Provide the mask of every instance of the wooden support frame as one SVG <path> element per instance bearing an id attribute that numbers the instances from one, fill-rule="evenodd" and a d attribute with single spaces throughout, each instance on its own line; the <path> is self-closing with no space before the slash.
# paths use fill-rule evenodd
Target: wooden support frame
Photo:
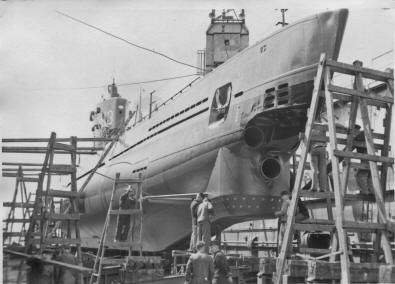
<path id="1" fill-rule="evenodd" d="M 347 236 L 346 231 L 372 231 L 381 234 L 381 239 L 386 265 L 393 265 L 391 249 L 387 234 L 389 222 L 385 211 L 383 193 L 386 177 L 386 170 L 389 164 L 394 164 L 394 159 L 388 157 L 389 147 L 388 133 L 380 134 L 372 133 L 367 108 L 368 104 L 374 105 L 379 104 L 386 107 L 387 112 L 385 128 L 391 127 L 388 118 L 392 117 L 388 113 L 394 103 L 393 92 L 393 73 L 363 68 L 361 63 L 357 61 L 352 65 L 341 63 L 331 60 L 326 60 L 322 54 L 316 75 L 313 93 L 304 135 L 301 142 L 301 152 L 291 202 L 288 210 L 287 223 L 280 254 L 277 260 L 277 276 L 275 283 L 280 284 L 283 279 L 289 279 L 283 273 L 284 268 L 294 230 L 322 230 L 331 232 L 334 227 L 336 232 L 332 239 L 332 247 L 330 253 L 323 256 L 329 257 L 331 262 L 335 260 L 336 255 L 340 255 L 341 269 L 341 283 L 350 283 L 350 263 Z M 309 220 L 295 223 L 295 216 L 297 200 L 300 194 L 300 186 L 310 142 L 316 139 L 311 137 L 311 128 L 316 115 L 318 100 L 320 96 L 325 98 L 325 102 L 328 118 L 327 129 L 330 137 L 321 137 L 325 143 L 329 140 L 329 156 L 332 168 L 333 184 L 333 194 L 322 194 L 321 198 L 327 199 L 328 222 L 316 222 Z M 348 184 L 350 168 L 356 166 L 353 160 L 369 161 L 362 164 L 371 172 L 374 190 L 374 200 L 377 205 L 379 218 L 378 223 L 372 222 L 350 222 L 344 220 L 344 201 Z M 339 131 L 336 127 L 333 102 L 334 98 L 341 99 L 346 96 L 346 101 L 351 103 L 348 129 Z M 392 96 L 378 96 L 365 93 L 362 77 L 386 82 Z M 355 77 L 354 90 L 332 85 L 331 80 L 332 72 L 337 72 L 351 75 Z M 359 109 L 363 124 L 363 132 L 366 141 L 362 143 L 353 140 L 357 134 L 355 125 Z M 336 219 L 332 222 L 328 221 L 333 218 L 329 202 L 334 194 Z M 366 149 L 366 153 L 357 153 L 353 152 L 354 147 L 361 147 Z M 344 160 L 343 174 L 341 175 L 339 164 L 340 160 Z M 346 139 L 336 137 L 337 133 L 347 134 Z M 383 139 L 383 144 L 374 143 L 373 139 Z M 338 150 L 338 144 L 346 144 L 343 150 Z M 381 246 L 376 241 L 376 252 Z M 376 149 L 381 150 L 381 155 L 377 155 Z M 324 92 L 320 89 L 323 81 Z M 381 163 L 380 168 L 376 163 Z M 378 174 L 381 169 L 381 176 Z"/>

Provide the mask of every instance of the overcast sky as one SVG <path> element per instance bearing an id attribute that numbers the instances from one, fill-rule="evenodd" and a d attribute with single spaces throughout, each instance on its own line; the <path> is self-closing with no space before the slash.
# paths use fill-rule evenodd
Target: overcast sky
<path id="1" fill-rule="evenodd" d="M 59 137 L 74 135 L 82 137 L 90 136 L 89 112 L 93 109 L 105 92 L 105 88 L 74 89 L 82 87 L 102 86 L 111 82 L 113 77 L 120 84 L 195 73 L 194 69 L 174 63 L 156 55 L 140 50 L 58 14 L 56 10 L 66 13 L 131 41 L 161 52 L 185 62 L 196 65 L 196 51 L 205 47 L 205 32 L 209 23 L 208 14 L 212 8 L 246 8 L 246 25 L 250 32 L 250 44 L 254 43 L 278 28 L 274 24 L 280 20 L 280 13 L 274 8 L 287 8 L 286 21 L 292 22 L 318 12 L 343 7 L 345 1 L 292 1 L 293 5 L 280 1 L 118 1 L 0 1 L 0 132 L 2 137 L 48 137 L 51 131 L 56 131 Z M 393 49 L 394 39 L 394 1 L 347 1 L 350 12 L 339 60 L 350 62 L 358 58 L 371 66 L 373 57 Z M 131 100 L 138 98 L 140 86 L 149 91 L 155 89 L 158 96 L 168 97 L 194 78 L 193 77 L 168 82 L 122 87 L 118 88 L 121 95 Z M 0 183 L 5 200 L 10 196 L 10 186 L 14 180 Z M 383 60 L 386 65 L 393 63 L 393 52 Z"/>

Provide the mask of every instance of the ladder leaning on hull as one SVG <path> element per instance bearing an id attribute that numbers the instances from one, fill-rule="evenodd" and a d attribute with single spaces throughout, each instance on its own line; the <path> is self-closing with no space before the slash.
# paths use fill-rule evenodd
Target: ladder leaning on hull
<path id="1" fill-rule="evenodd" d="M 294 230 L 309 231 L 327 231 L 332 232 L 331 252 L 316 258 L 321 260 L 328 258 L 332 263 L 336 256 L 340 255 L 341 275 L 341 283 L 351 283 L 349 251 L 346 231 L 366 231 L 375 233 L 379 236 L 375 246 L 377 256 L 382 246 L 385 263 L 393 266 L 392 252 L 388 236 L 388 228 L 394 224 L 389 220 L 385 210 L 383 195 L 385 189 L 387 168 L 394 163 L 394 159 L 388 157 L 392 107 L 394 102 L 393 92 L 393 73 L 378 71 L 362 67 L 362 63 L 357 61 L 352 65 L 341 63 L 326 59 L 324 53 L 320 58 L 304 135 L 301 141 L 301 153 L 296 175 L 291 201 L 288 211 L 286 227 L 280 252 L 277 261 L 275 283 L 280 284 L 285 276 L 284 268 L 291 249 L 291 243 Z M 332 166 L 333 192 L 317 193 L 334 196 L 335 204 L 335 218 L 331 220 L 332 212 L 332 206 L 328 206 L 328 220 L 315 220 L 311 219 L 300 221 L 294 220 L 297 207 L 297 201 L 299 197 L 312 197 L 313 193 L 301 190 L 301 185 L 308 153 L 312 141 L 329 141 L 328 151 Z M 377 222 L 355 222 L 345 221 L 344 214 L 344 200 L 350 172 L 350 167 L 363 164 L 367 160 L 370 171 L 378 214 Z M 333 99 L 347 102 L 351 102 L 346 146 L 344 150 L 338 150 L 338 144 L 339 140 L 336 135 L 339 131 L 335 122 Z M 386 118 L 384 122 L 384 134 L 373 133 L 369 118 L 367 105 L 380 106 L 386 110 Z M 355 128 L 358 108 L 360 110 L 366 149 L 365 153 L 352 152 L 355 135 Z M 387 85 L 388 95 L 384 96 L 369 94 L 364 91 L 363 78 L 383 82 Z M 345 88 L 333 85 L 330 78 L 334 72 L 355 76 L 354 89 Z M 327 125 L 317 125 L 315 121 L 319 107 L 320 97 L 324 97 L 328 120 Z M 326 135 L 322 137 L 312 136 L 312 129 L 323 129 L 329 132 L 329 140 Z M 373 139 L 381 138 L 383 142 L 380 155 L 378 155 Z M 342 175 L 339 168 L 339 161 L 342 157 L 344 161 Z M 352 163 L 351 160 L 361 160 L 361 163 Z M 376 163 L 381 163 L 380 168 Z"/>
<path id="2" fill-rule="evenodd" d="M 102 263 L 104 260 L 106 248 L 113 249 L 123 249 L 128 248 L 130 257 L 134 248 L 138 248 L 141 257 L 142 253 L 142 245 L 141 241 L 142 233 L 143 209 L 142 173 L 140 173 L 137 179 L 120 179 L 120 174 L 117 172 L 114 182 L 109 205 L 102 233 L 93 268 L 93 271 L 90 278 L 89 284 L 100 283 L 101 274 L 102 272 Z M 114 200 L 115 194 L 120 185 L 127 185 L 131 186 L 137 184 L 137 191 L 136 195 L 137 199 L 135 205 L 138 208 L 126 209 L 114 209 Z M 111 216 L 116 216 L 118 222 L 120 216 L 124 216 L 127 215 L 132 219 L 128 221 L 132 224 L 127 236 L 131 235 L 131 241 L 116 241 L 113 235 L 109 235 L 108 233 L 110 226 Z M 138 233 L 138 239 L 135 241 L 136 229 Z M 135 226 L 137 222 L 137 228 Z"/>

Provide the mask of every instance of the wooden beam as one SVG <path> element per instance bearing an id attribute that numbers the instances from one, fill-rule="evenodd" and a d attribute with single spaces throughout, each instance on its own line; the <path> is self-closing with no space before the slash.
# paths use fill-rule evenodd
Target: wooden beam
<path id="1" fill-rule="evenodd" d="M 390 79 L 392 79 L 393 81 L 394 75 L 389 72 L 385 72 L 363 67 L 358 67 L 350 64 L 342 63 L 329 59 L 326 61 L 326 65 L 330 67 L 332 71 L 355 76 L 359 73 L 365 78 L 371 79 L 379 81 L 385 82 Z"/>
<path id="2" fill-rule="evenodd" d="M 375 156 L 373 151 L 372 153 L 374 154 L 363 154 L 354 152 L 346 151 L 334 150 L 335 157 L 336 156 L 354 159 L 365 160 L 373 162 L 378 162 L 394 164 L 394 158 L 386 157 L 376 155 Z"/>
<path id="3" fill-rule="evenodd" d="M 40 152 L 38 153 L 45 152 L 46 154 L 47 148 L 48 147 L 43 147 L 23 146 L 3 146 L 2 148 L 2 152 L 7 153 L 17 153 L 36 152 Z M 103 147 L 79 147 L 75 150 L 80 152 L 85 151 L 100 151 L 104 149 Z M 58 152 L 64 152 L 67 154 L 71 154 L 66 150 L 59 150 L 58 148 Z"/>
<path id="4" fill-rule="evenodd" d="M 35 142 L 43 142 L 47 143 L 49 142 L 49 138 L 3 138 L 2 141 L 4 143 L 13 143 L 18 142 L 16 143 Z M 78 138 L 77 136 L 77 141 L 80 142 L 109 142 L 113 140 L 110 138 Z M 70 138 L 56 138 L 55 142 L 70 142 Z"/>
<path id="5" fill-rule="evenodd" d="M 34 206 L 34 204 L 30 203 L 12 202 L 3 202 L 3 207 L 12 207 L 12 206 L 20 208 L 33 208 Z"/>
<path id="6" fill-rule="evenodd" d="M 380 101 L 380 102 L 393 104 L 394 103 L 394 99 L 390 97 L 384 96 L 380 96 L 366 93 L 366 92 L 353 89 L 346 88 L 330 84 L 328 87 L 329 91 L 337 93 L 351 96 L 355 96 L 376 101 Z"/>
<path id="7" fill-rule="evenodd" d="M 2 165 L 5 166 L 34 166 L 41 167 L 44 165 L 41 163 L 31 163 L 15 162 L 2 162 Z M 24 168 L 23 170 L 25 170 Z"/>
<path id="8" fill-rule="evenodd" d="M 41 168 L 24 168 L 23 171 L 26 172 L 31 172 L 33 171 L 38 172 L 36 171 L 40 172 L 41 172 Z M 16 173 L 18 172 L 18 168 L 3 168 L 2 171 L 5 172 L 12 172 Z"/>
<path id="9" fill-rule="evenodd" d="M 305 190 L 301 190 L 300 197 L 313 198 L 319 199 L 334 198 L 334 194 L 331 192 L 313 192 Z M 359 194 L 345 194 L 344 196 L 344 200 L 347 201 L 370 201 L 374 202 L 375 200 L 375 195 L 373 194 L 363 194 L 357 193 Z M 388 190 L 384 192 L 384 196 L 385 202 L 390 202 L 394 201 L 394 190 Z M 306 200 L 303 201 L 306 202 Z"/>
<path id="10" fill-rule="evenodd" d="M 80 214 L 78 213 L 58 214 L 60 213 L 50 213 L 45 215 L 45 218 L 49 220 L 58 220 L 62 221 L 71 220 L 79 220 L 80 218 Z"/>
<path id="11" fill-rule="evenodd" d="M 344 103 L 347 102 L 351 102 L 353 97 L 337 93 L 333 93 L 333 98 L 340 101 Z M 379 101 L 378 101 L 371 99 L 366 99 L 367 104 L 372 106 L 381 107 L 385 107 L 389 104 Z"/>
<path id="12" fill-rule="evenodd" d="M 19 252 L 4 248 L 3 251 L 4 253 L 13 255 L 29 259 L 30 258 L 34 258 L 46 263 L 71 269 L 79 271 L 87 274 L 92 272 L 92 269 L 90 268 L 85 267 L 71 264 L 53 260 L 43 257 L 45 256 L 39 255 L 33 255 Z"/>
<path id="13" fill-rule="evenodd" d="M 312 141 L 321 142 L 327 142 L 329 141 L 329 137 L 327 136 L 321 136 L 317 135 L 317 136 L 312 137 Z M 366 143 L 363 141 L 354 141 L 356 140 L 352 141 L 352 145 L 353 147 L 357 147 L 366 148 Z M 343 138 L 337 138 L 337 143 L 340 144 L 346 145 L 347 143 L 347 139 Z M 380 150 L 383 149 L 383 144 L 379 144 L 375 143 L 375 147 Z M 350 149 L 352 149 L 351 147 Z"/>
<path id="14" fill-rule="evenodd" d="M 64 190 L 49 190 L 47 193 L 48 196 L 50 196 L 64 198 L 75 198 L 80 197 L 81 193 L 80 192 L 76 192 Z M 46 192 L 42 193 L 45 194 L 45 193 Z"/>
<path id="15" fill-rule="evenodd" d="M 3 153 L 12 153 L 29 154 L 46 154 L 46 151 L 42 150 L 37 151 L 25 150 L 21 150 L 17 151 L 3 151 Z M 79 155 L 95 155 L 99 152 L 95 151 L 77 151 L 76 154 Z M 54 151 L 54 154 L 71 154 L 68 152 L 62 151 L 56 150 L 58 151 Z"/>
<path id="16" fill-rule="evenodd" d="M 111 215 L 138 215 L 142 214 L 142 211 L 138 209 L 120 209 L 116 210 L 110 210 L 109 213 Z"/>
<path id="17" fill-rule="evenodd" d="M 292 193 L 291 203 L 288 210 L 286 226 L 284 236 L 277 264 L 277 270 L 278 276 L 275 281 L 276 284 L 281 284 L 281 277 L 283 274 L 285 264 L 288 253 L 293 237 L 294 224 L 295 220 L 294 217 L 296 214 L 298 195 L 301 187 L 304 170 L 304 165 L 307 159 L 307 156 L 311 140 L 312 129 L 318 107 L 319 97 L 324 75 L 325 54 L 321 54 L 317 70 L 310 106 L 307 117 L 305 132 L 307 135 L 301 140 L 300 145 L 301 151 L 299 165 L 297 169 L 294 186 Z"/>
<path id="18" fill-rule="evenodd" d="M 339 134 L 343 134 L 348 135 L 352 134 L 357 135 L 361 133 L 363 133 L 363 131 L 357 131 L 352 129 L 348 129 L 344 127 L 342 127 L 336 126 L 336 133 Z M 328 126 L 325 124 L 314 124 L 314 128 L 317 129 L 324 131 L 328 131 Z M 372 132 L 372 135 L 374 139 L 379 139 L 383 140 L 385 137 L 385 135 L 381 133 L 378 133 Z"/>

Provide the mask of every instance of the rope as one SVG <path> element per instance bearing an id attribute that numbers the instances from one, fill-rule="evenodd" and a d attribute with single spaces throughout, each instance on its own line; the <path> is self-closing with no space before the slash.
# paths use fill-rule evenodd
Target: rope
<path id="1" fill-rule="evenodd" d="M 112 37 L 122 41 L 128 44 L 146 51 L 156 54 L 176 63 L 193 68 L 197 69 L 201 71 L 205 71 L 205 70 L 199 67 L 180 61 L 169 56 L 163 53 L 155 51 L 135 43 L 129 41 L 116 35 L 106 31 L 88 23 L 59 11 L 55 10 L 55 12 L 59 14 L 72 20 L 87 26 L 91 28 L 99 31 Z"/>

